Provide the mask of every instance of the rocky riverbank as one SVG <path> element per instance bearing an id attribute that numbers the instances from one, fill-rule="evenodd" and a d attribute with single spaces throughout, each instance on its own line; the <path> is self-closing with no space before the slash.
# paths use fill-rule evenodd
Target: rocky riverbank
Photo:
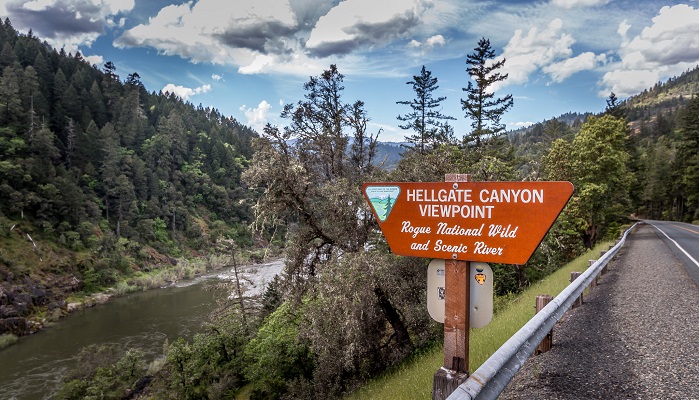
<path id="1" fill-rule="evenodd" d="M 110 298 L 132 292 L 152 289 L 166 286 L 224 268 L 229 264 L 213 256 L 205 259 L 179 261 L 169 258 L 160 261 L 160 268 L 155 268 L 149 272 L 129 277 L 103 292 L 83 296 L 83 281 L 73 274 L 57 275 L 48 273 L 43 280 L 28 276 L 18 277 L 7 268 L 0 266 L 0 335 L 7 334 L 22 336 L 34 333 L 72 312 L 107 302 Z M 250 289 L 255 290 L 254 283 Z"/>
<path id="2" fill-rule="evenodd" d="M 82 282 L 74 275 L 58 275 L 50 274 L 45 279 L 41 280 L 27 276 L 18 277 L 6 268 L 0 266 L 0 334 L 10 334 L 21 336 L 33 333 L 39 330 L 49 322 L 56 320 L 70 312 L 70 307 L 66 300 L 70 295 L 81 290 Z"/>

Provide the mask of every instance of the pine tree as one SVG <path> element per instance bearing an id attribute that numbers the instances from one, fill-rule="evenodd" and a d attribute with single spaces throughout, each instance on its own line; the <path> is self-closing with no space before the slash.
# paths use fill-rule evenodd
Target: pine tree
<path id="1" fill-rule="evenodd" d="M 22 110 L 22 106 L 20 94 L 20 89 L 23 72 L 19 63 L 16 63 L 3 69 L 0 78 L 0 122 L 3 126 L 13 124 L 19 122 L 19 117 Z"/>
<path id="2" fill-rule="evenodd" d="M 611 115 L 616 118 L 626 119 L 627 115 L 626 111 L 622 103 L 616 96 L 614 92 L 611 92 L 609 97 L 606 101 L 607 105 L 605 109 L 605 114 Z"/>
<path id="3" fill-rule="evenodd" d="M 429 145 L 435 146 L 448 140 L 449 136 L 439 133 L 450 132 L 444 127 L 448 125 L 439 121 L 446 120 L 454 120 L 455 118 L 444 115 L 438 110 L 440 103 L 446 99 L 446 97 L 433 98 L 432 94 L 438 87 L 438 79 L 431 74 L 423 65 L 419 76 L 413 76 L 413 80 L 405 83 L 411 85 L 416 96 L 415 99 L 408 101 L 398 101 L 397 104 L 407 105 L 411 107 L 412 111 L 405 115 L 398 115 L 397 120 L 408 122 L 404 125 L 398 125 L 402 129 L 412 129 L 416 133 L 411 136 L 406 136 L 406 140 L 411 143 L 418 149 L 421 154 L 425 153 Z"/>
<path id="4" fill-rule="evenodd" d="M 471 125 L 474 130 L 464 139 L 469 143 L 474 143 L 476 147 L 480 147 L 483 142 L 500 135 L 504 133 L 505 127 L 501 122 L 501 116 L 513 106 L 513 99 L 511 94 L 497 98 L 492 91 L 492 84 L 506 80 L 509 75 L 496 72 L 505 65 L 505 59 L 492 61 L 495 57 L 495 52 L 492 48 L 488 39 L 482 38 L 475 49 L 474 53 L 467 55 L 467 72 L 475 82 L 469 80 L 467 88 L 462 88 L 467 94 L 467 100 L 461 99 L 462 109 L 466 112 L 465 116 L 473 121 Z"/>

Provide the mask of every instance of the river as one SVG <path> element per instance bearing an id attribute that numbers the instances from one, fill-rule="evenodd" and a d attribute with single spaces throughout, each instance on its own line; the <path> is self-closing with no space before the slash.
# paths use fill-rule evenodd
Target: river
<path id="1" fill-rule="evenodd" d="M 210 313 L 216 307 L 214 291 L 207 290 L 207 283 L 234 279 L 232 268 L 214 272 L 189 281 L 182 281 L 170 287 L 131 294 L 111 300 L 104 304 L 74 312 L 43 331 L 21 338 L 18 343 L 0 351 L 0 400 L 19 400 L 52 399 L 67 372 L 76 365 L 77 357 L 81 349 L 92 344 L 115 344 L 124 348 L 138 348 L 152 358 L 162 353 L 163 344 L 166 338 L 171 341 L 178 337 L 191 338 L 201 330 Z M 246 296 L 258 294 L 273 277 L 282 271 L 283 261 L 279 260 L 268 263 L 239 267 L 240 277 L 246 284 Z"/>

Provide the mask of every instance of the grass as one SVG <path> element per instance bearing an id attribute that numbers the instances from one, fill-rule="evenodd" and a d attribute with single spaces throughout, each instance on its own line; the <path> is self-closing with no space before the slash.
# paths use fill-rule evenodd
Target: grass
<path id="1" fill-rule="evenodd" d="M 604 242 L 577 258 L 543 280 L 534 284 L 512 300 L 508 307 L 499 312 L 485 328 L 470 329 L 469 371 L 474 371 L 482 364 L 508 339 L 533 317 L 536 296 L 542 294 L 556 296 L 570 283 L 570 272 L 582 272 L 588 268 L 588 260 L 598 258 L 601 250 L 607 250 L 612 242 Z M 354 393 L 346 397 L 347 400 L 372 399 L 397 399 L 406 400 L 431 398 L 433 375 L 443 365 L 443 346 L 436 346 L 435 348 L 399 367 L 394 371 L 376 378 Z"/>
<path id="2" fill-rule="evenodd" d="M 0 336 L 0 349 L 2 349 L 11 345 L 17 342 L 18 341 L 18 337 L 12 334 L 3 334 L 1 335 Z"/>

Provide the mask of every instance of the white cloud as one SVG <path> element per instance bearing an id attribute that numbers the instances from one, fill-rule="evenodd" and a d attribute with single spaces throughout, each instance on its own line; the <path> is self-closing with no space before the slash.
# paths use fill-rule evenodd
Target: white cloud
<path id="1" fill-rule="evenodd" d="M 446 44 L 446 42 L 445 38 L 441 35 L 436 35 L 427 39 L 425 43 L 429 46 L 431 47 L 442 46 Z"/>
<path id="2" fill-rule="evenodd" d="M 606 58 L 605 54 L 597 55 L 591 52 L 585 52 L 575 57 L 569 58 L 565 60 L 547 65 L 542 68 L 542 71 L 550 75 L 553 81 L 558 83 L 562 82 L 574 74 L 581 71 L 594 69 L 605 62 Z"/>
<path id="3" fill-rule="evenodd" d="M 191 2 L 178 5 L 170 5 L 163 8 L 145 24 L 138 25 L 127 31 L 114 42 L 117 47 L 151 47 L 166 55 L 176 55 L 196 63 L 201 62 L 247 66 L 254 62 L 257 55 L 286 53 L 293 44 L 289 40 L 297 28 L 296 18 L 287 0 L 236 0 L 235 6 L 221 7 L 219 0 L 201 0 L 195 3 Z"/>
<path id="4" fill-rule="evenodd" d="M 84 59 L 88 61 L 89 63 L 93 65 L 97 65 L 98 67 L 103 65 L 104 61 L 103 57 L 98 55 L 92 55 L 88 56 L 84 56 Z"/>
<path id="5" fill-rule="evenodd" d="M 42 11 L 46 10 L 49 6 L 53 6 L 54 5 L 56 1 L 54 0 L 34 0 L 36 1 L 31 1 L 24 4 L 22 7 L 27 10 L 34 11 Z"/>
<path id="6" fill-rule="evenodd" d="M 609 0 L 551 0 L 552 5 L 564 8 L 585 7 L 609 4 Z"/>
<path id="7" fill-rule="evenodd" d="M 190 97 L 196 95 L 209 92 L 211 90 L 211 86 L 207 84 L 193 89 L 186 87 L 169 83 L 160 92 L 167 93 L 171 93 L 176 95 L 184 101 L 189 101 Z"/>
<path id="8" fill-rule="evenodd" d="M 420 23 L 420 16 L 425 7 L 420 0 L 397 0 L 390 2 L 378 2 L 374 0 L 347 0 L 340 3 L 319 19 L 306 43 L 306 48 L 317 56 L 339 55 L 351 53 L 361 46 L 382 46 L 397 38 L 404 36 Z"/>
<path id="9" fill-rule="evenodd" d="M 571 46 L 575 41 L 571 35 L 562 32 L 563 22 L 559 19 L 553 19 L 542 31 L 537 27 L 531 27 L 525 36 L 521 29 L 516 30 L 513 36 L 505 47 L 500 59 L 504 57 L 506 62 L 501 72 L 510 74 L 508 79 L 498 85 L 493 85 L 495 90 L 509 84 L 520 84 L 528 82 L 529 76 L 540 68 L 545 67 L 563 58 L 571 57 L 572 53 Z"/>
<path id="10" fill-rule="evenodd" d="M 249 108 L 245 105 L 241 106 L 240 109 L 244 114 L 247 120 L 247 125 L 261 133 L 264 127 L 267 123 L 267 119 L 271 106 L 267 101 L 263 100 L 256 108 Z"/>
<path id="11" fill-rule="evenodd" d="M 419 49 L 422 45 L 422 43 L 414 39 L 412 39 L 406 46 L 406 47 L 411 48 L 417 48 Z"/>
<path id="12" fill-rule="evenodd" d="M 135 0 L 111 0 L 103 1 L 105 0 L 97 1 L 93 0 L 93 3 L 95 3 L 108 6 L 110 10 L 110 14 L 116 14 L 120 12 L 130 11 L 134 8 L 135 4 Z"/>
<path id="13" fill-rule="evenodd" d="M 220 81 L 224 78 L 220 75 L 216 74 L 212 74 L 211 78 L 216 82 Z"/>
<path id="14" fill-rule="evenodd" d="M 649 88 L 654 84 L 669 77 L 678 75 L 687 70 L 694 67 L 699 59 L 699 41 L 695 38 L 699 37 L 699 10 L 685 4 L 681 4 L 672 7 L 666 6 L 661 9 L 658 15 L 652 19 L 652 25 L 645 27 L 640 34 L 623 44 L 619 52 L 622 60 L 613 66 L 603 77 L 601 83 L 602 88 L 598 94 L 602 97 L 608 96 L 609 92 L 613 92 L 620 97 L 628 97 Z"/>
<path id="15" fill-rule="evenodd" d="M 530 126 L 535 124 L 535 122 L 527 121 L 519 121 L 517 122 L 507 123 L 507 128 L 510 129 L 516 129 Z"/>
<path id="16" fill-rule="evenodd" d="M 651 88 L 655 84 L 661 80 L 661 75 L 658 71 L 650 70 L 615 70 L 605 73 L 602 79 L 603 89 L 598 92 L 599 97 L 608 97 L 611 92 L 615 93 L 617 97 L 624 98 L 641 92 L 645 89 Z"/>
<path id="17" fill-rule="evenodd" d="M 133 0 L 34 0 L 30 1 L 18 0 L 1 0 L 0 15 L 5 15 L 10 17 L 15 28 L 22 30 L 32 29 L 34 34 L 46 41 L 55 48 L 64 48 L 66 52 L 75 53 L 81 46 L 91 46 L 98 37 L 104 33 L 105 27 L 116 26 L 124 21 L 123 16 L 118 23 L 113 20 L 118 16 L 131 12 L 135 5 Z"/>
<path id="18" fill-rule="evenodd" d="M 619 24 L 617 31 L 617 33 L 621 36 L 622 40 L 622 46 L 626 46 L 628 44 L 629 40 L 627 35 L 628 31 L 631 27 L 631 26 L 627 21 L 626 19 Z"/>
<path id="19" fill-rule="evenodd" d="M 412 48 L 421 50 L 424 55 L 432 51 L 434 48 L 439 47 L 446 45 L 446 40 L 443 36 L 438 34 L 427 38 L 423 43 L 413 39 L 405 46 L 408 48 Z"/>

